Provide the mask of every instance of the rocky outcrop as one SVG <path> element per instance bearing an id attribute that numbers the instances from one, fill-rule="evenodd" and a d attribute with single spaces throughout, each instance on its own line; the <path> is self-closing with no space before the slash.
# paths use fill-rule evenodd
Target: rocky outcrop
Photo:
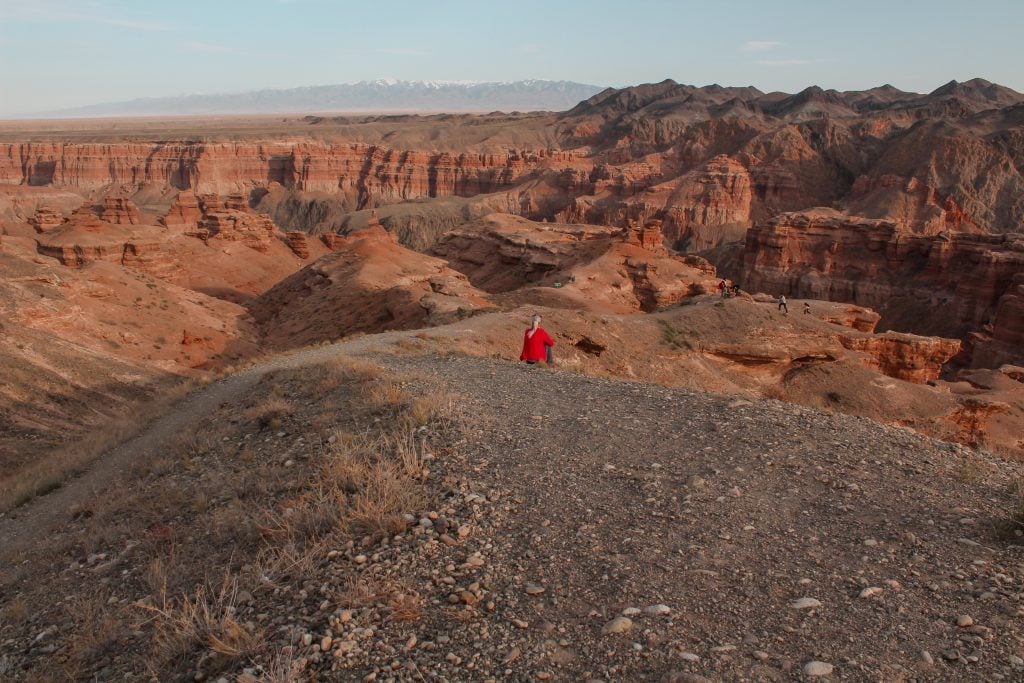
<path id="1" fill-rule="evenodd" d="M 107 196 L 103 201 L 101 205 L 99 217 L 102 221 L 112 224 L 125 225 L 134 225 L 140 223 L 138 207 L 130 200 L 124 197 L 112 196 Z"/>
<path id="2" fill-rule="evenodd" d="M 173 230 L 194 230 L 202 217 L 202 213 L 197 196 L 191 190 L 183 190 L 178 193 L 167 214 L 159 219 L 160 223 Z"/>
<path id="3" fill-rule="evenodd" d="M 746 164 L 757 163 L 754 159 L 744 156 L 737 158 L 726 155 L 718 155 L 697 168 L 674 179 L 649 186 L 626 199 L 610 212 L 595 212 L 604 214 L 599 222 L 618 222 L 624 220 L 633 220 L 642 224 L 654 218 L 660 220 L 665 239 L 677 249 L 695 251 L 715 246 L 722 242 L 740 238 L 751 222 L 754 209 L 754 185 Z"/>
<path id="4" fill-rule="evenodd" d="M 699 257 L 681 257 L 663 246 L 660 223 L 654 221 L 641 228 L 633 225 L 624 230 L 602 226 L 578 224 L 540 223 L 516 216 L 493 214 L 447 234 L 433 248 L 431 252 L 446 259 L 459 271 L 467 274 L 474 285 L 488 292 L 501 293 L 532 286 L 531 290 L 518 296 L 547 298 L 558 297 L 560 305 L 620 312 L 651 311 L 673 305 L 688 297 L 710 291 L 716 281 L 713 266 Z"/>
<path id="5" fill-rule="evenodd" d="M 937 235 L 943 232 L 984 232 L 972 222 L 966 212 L 949 196 L 942 197 L 937 189 L 915 178 L 892 175 L 883 175 L 878 177 L 862 176 L 856 180 L 843 203 L 849 213 L 865 217 L 891 220 L 905 230 L 916 234 Z"/>
<path id="6" fill-rule="evenodd" d="M 973 347 L 971 362 L 973 366 L 997 368 L 1005 364 L 1016 365 L 1024 365 L 1024 271 L 1015 274 L 1011 285 L 1000 297 L 990 326 L 972 336 L 970 341 Z"/>
<path id="7" fill-rule="evenodd" d="M 299 231 L 291 231 L 286 234 L 288 245 L 297 257 L 303 259 L 309 258 L 310 251 L 306 233 Z"/>
<path id="8" fill-rule="evenodd" d="M 853 328 L 862 332 L 873 333 L 881 317 L 877 312 L 870 309 L 856 306 L 849 306 L 839 307 L 831 306 L 825 314 L 818 316 L 827 322 Z"/>
<path id="9" fill-rule="evenodd" d="M 182 193 L 170 212 L 163 220 L 164 225 L 185 228 L 185 234 L 202 239 L 205 243 L 210 240 L 237 241 L 252 249 L 262 252 L 267 252 L 278 229 L 268 215 L 252 211 L 243 195 L 234 193 L 224 198 L 216 194 L 203 194 L 193 205 L 193 195 Z M 190 219 L 195 215 L 194 206 L 202 213 L 193 225 Z"/>
<path id="10" fill-rule="evenodd" d="M 39 207 L 34 214 L 28 221 L 38 233 L 45 233 L 50 231 L 61 225 L 65 220 L 59 211 L 48 207 Z"/>
<path id="11" fill-rule="evenodd" d="M 935 235 L 908 234 L 893 221 L 850 217 L 827 209 L 811 212 L 782 215 L 755 226 L 748 233 L 742 256 L 740 280 L 745 289 L 800 297 L 849 302 L 876 309 L 882 316 L 881 327 L 960 338 L 987 325 L 1016 274 L 1024 271 L 1024 236 L 942 233 Z M 1013 304 L 1009 304 L 1007 317 L 1015 319 Z"/>
<path id="12" fill-rule="evenodd" d="M 396 237 L 377 224 L 335 242 L 335 251 L 320 258 L 278 284 L 251 302 L 249 308 L 262 330 L 267 344 L 280 347 L 301 345 L 358 332 L 376 332 L 391 329 L 405 329 L 449 322 L 492 306 L 486 295 L 472 286 L 464 275 L 455 271 L 443 260 L 411 251 L 399 245 Z"/>
<path id="13" fill-rule="evenodd" d="M 888 376 L 916 383 L 921 383 L 938 379 L 942 366 L 959 352 L 961 341 L 891 332 L 870 336 L 853 336 L 843 335 L 839 337 L 840 343 L 847 349 L 863 353 L 865 365 L 878 370 Z"/>
<path id="14" fill-rule="evenodd" d="M 322 240 L 327 247 L 333 251 L 341 246 L 345 241 L 345 237 L 336 233 L 326 233 L 321 236 Z"/>

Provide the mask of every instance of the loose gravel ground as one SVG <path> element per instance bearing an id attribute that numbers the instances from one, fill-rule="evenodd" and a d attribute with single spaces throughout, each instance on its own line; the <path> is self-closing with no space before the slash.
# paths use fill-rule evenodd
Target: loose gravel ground
<path id="1" fill-rule="evenodd" d="M 407 530 L 391 536 L 327 543 L 306 574 L 248 590 L 231 612 L 265 633 L 275 655 L 207 672 L 201 652 L 186 679 L 256 681 L 284 675 L 297 680 L 606 681 L 801 680 L 1022 680 L 1024 674 L 1024 540 L 1007 520 L 1017 506 L 1017 465 L 866 420 L 775 402 L 754 402 L 477 358 L 379 353 L 374 341 L 295 354 L 288 364 L 315 364 L 342 352 L 361 354 L 408 380 L 410 392 L 443 389 L 455 398 L 463 426 L 457 436 L 435 434 L 436 458 L 429 467 L 430 506 L 409 512 Z M 60 654 L 52 633 L 33 644 L 13 637 L 0 643 L 10 662 Z M 2 522 L 0 538 L 18 537 L 18 520 L 43 520 L 39 506 Z M 193 406 L 219 398 L 231 379 L 198 396 Z M 352 586 L 392 586 L 360 602 Z M 99 679 L 122 680 L 125 673 L 110 665 Z"/>

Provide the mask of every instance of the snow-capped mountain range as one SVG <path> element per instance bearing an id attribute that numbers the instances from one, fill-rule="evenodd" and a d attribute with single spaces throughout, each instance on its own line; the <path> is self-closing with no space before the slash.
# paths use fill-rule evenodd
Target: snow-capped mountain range
<path id="1" fill-rule="evenodd" d="M 272 113 L 383 112 L 462 112 L 565 110 L 601 91 L 603 87 L 567 81 L 530 80 L 501 82 L 445 81 L 405 81 L 391 78 L 347 84 L 311 86 L 282 89 L 269 89 L 219 94 L 193 94 L 98 104 L 42 113 L 37 116 L 47 117 L 159 116 L 164 115 L 218 115 Z"/>

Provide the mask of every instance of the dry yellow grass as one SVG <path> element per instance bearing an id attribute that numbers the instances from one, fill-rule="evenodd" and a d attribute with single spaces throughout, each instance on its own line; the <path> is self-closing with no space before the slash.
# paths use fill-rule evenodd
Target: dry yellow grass
<path id="1" fill-rule="evenodd" d="M 169 671 L 190 677 L 199 671 L 212 678 L 245 662 L 260 662 L 267 680 L 292 680 L 295 664 L 286 655 L 266 650 L 266 638 L 235 611 L 238 593 L 315 580 L 323 574 L 328 553 L 366 536 L 390 535 L 407 530 L 409 517 L 431 508 L 425 475 L 433 453 L 426 436 L 446 427 L 455 414 L 452 397 L 422 389 L 431 385 L 428 377 L 397 376 L 367 362 L 339 359 L 325 365 L 270 372 L 236 405 L 224 405 L 195 425 L 193 433 L 171 438 L 157 455 L 133 466 L 129 474 L 138 483 L 122 496 L 98 496 L 81 505 L 78 533 L 45 546 L 39 555 L 79 557 L 123 549 L 126 538 L 140 541 L 126 562 L 148 596 L 145 608 L 99 604 L 79 610 L 68 630 L 69 638 L 80 638 L 66 671 L 39 671 L 44 680 L 87 678 L 99 663 L 119 653 L 121 666 L 165 680 Z M 328 598 L 344 606 L 387 604 L 390 619 L 409 622 L 419 620 L 425 604 L 413 588 L 391 578 L 368 580 L 361 577 Z M 28 619 L 41 593 L 5 604 L 4 625 Z M 255 422 L 281 415 L 288 437 L 260 432 Z M 126 665 L 124 633 L 144 630 L 146 640 L 131 644 L 138 657 Z M 231 567 L 211 585 L 207 573 L 209 567 Z M 109 591 L 92 586 L 89 593 L 109 598 Z M 93 629 L 95 637 L 80 636 L 81 629 Z M 53 575 L 53 586 L 65 580 Z"/>
<path id="2" fill-rule="evenodd" d="M 0 511 L 8 511 L 25 503 L 37 496 L 43 495 L 61 487 L 67 479 L 80 473 L 101 455 L 122 444 L 140 433 L 157 417 L 194 390 L 198 384 L 195 380 L 186 380 L 163 392 L 159 397 L 142 406 L 134 414 L 122 416 L 98 428 L 79 439 L 40 456 L 34 463 L 10 475 L 0 478 Z"/>
<path id="3" fill-rule="evenodd" d="M 160 655 L 166 660 L 186 657 L 199 645 L 221 656 L 225 663 L 255 654 L 266 644 L 260 631 L 251 631 L 233 617 L 237 607 L 238 584 L 236 578 L 226 575 L 220 587 L 202 586 L 193 593 L 176 600 L 163 594 L 158 604 L 142 606 L 150 615 L 156 634 L 155 641 Z"/>
<path id="4" fill-rule="evenodd" d="M 245 419 L 256 422 L 262 427 L 273 429 L 281 428 L 281 418 L 295 410 L 292 402 L 281 397 L 271 395 L 246 411 L 244 415 Z"/>

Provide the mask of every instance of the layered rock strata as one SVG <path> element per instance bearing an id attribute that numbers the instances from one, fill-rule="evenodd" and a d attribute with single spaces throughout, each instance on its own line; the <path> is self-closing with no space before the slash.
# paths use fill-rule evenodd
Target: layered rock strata
<path id="1" fill-rule="evenodd" d="M 61 225 L 65 221 L 60 212 L 49 207 L 39 207 L 29 221 L 37 233 L 45 233 L 50 231 Z"/>
<path id="2" fill-rule="evenodd" d="M 138 207 L 130 200 L 124 197 L 112 196 L 107 196 L 103 201 L 100 210 L 99 218 L 103 221 L 111 224 L 126 225 L 134 225 L 140 223 Z"/>
<path id="3" fill-rule="evenodd" d="M 469 196 L 507 187 L 531 170 L 548 163 L 569 160 L 582 154 L 569 151 L 513 151 L 505 153 L 460 153 L 395 150 L 381 145 L 277 142 L 259 143 L 225 142 L 218 143 L 190 142 L 99 144 L 95 143 L 28 142 L 24 143 L 0 143 L 0 183 L 24 185 L 56 185 L 87 191 L 101 190 L 112 185 L 162 185 L 201 193 L 229 194 L 278 183 L 285 187 L 314 192 L 333 192 L 353 189 L 365 196 L 388 200 L 458 195 Z"/>
<path id="4" fill-rule="evenodd" d="M 303 259 L 309 258 L 310 252 L 307 234 L 300 231 L 291 231 L 286 234 L 288 245 L 297 257 Z"/>
<path id="5" fill-rule="evenodd" d="M 865 365 L 878 370 L 888 376 L 916 383 L 921 383 L 938 379 L 943 365 L 959 352 L 961 344 L 959 340 L 955 340 L 891 332 L 879 335 L 867 336 L 840 336 L 840 342 L 845 348 L 865 354 Z"/>
<path id="6" fill-rule="evenodd" d="M 998 320 L 1001 342 L 1017 340 L 1020 316 L 1012 290 L 1017 274 L 1024 272 L 1024 234 L 987 235 L 945 232 L 933 235 L 907 234 L 894 221 L 850 217 L 824 209 L 809 213 L 783 214 L 756 226 L 748 232 L 742 256 L 740 279 L 745 289 L 799 297 L 844 301 L 874 308 L 882 314 L 881 327 L 961 338 L 993 321 L 1004 295 L 1011 294 Z"/>

